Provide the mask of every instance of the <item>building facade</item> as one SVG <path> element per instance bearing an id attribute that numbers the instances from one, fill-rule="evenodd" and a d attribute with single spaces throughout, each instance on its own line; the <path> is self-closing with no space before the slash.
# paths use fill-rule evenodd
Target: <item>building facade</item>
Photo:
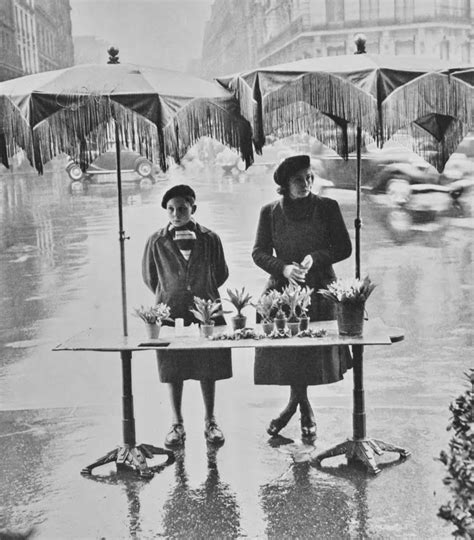
<path id="1" fill-rule="evenodd" d="M 363 33 L 367 38 L 367 52 L 376 54 L 419 55 L 435 56 L 456 62 L 474 62 L 473 0 L 255 0 L 246 4 L 245 11 L 251 15 L 253 25 L 251 32 L 257 32 L 261 38 L 253 37 L 257 50 L 249 55 L 248 64 L 241 68 L 243 56 L 238 56 L 234 64 L 227 63 L 227 73 L 256 66 L 263 66 L 287 62 L 307 57 L 348 54 L 354 52 L 354 34 Z M 206 75 L 219 63 L 215 60 L 221 54 L 229 60 L 236 49 L 235 43 L 243 39 L 250 47 L 251 37 L 229 30 L 226 15 L 229 11 L 228 4 L 233 4 L 228 0 L 215 0 L 204 42 L 202 64 L 208 68 Z M 215 35 L 221 35 L 221 42 L 217 50 L 209 46 L 212 42 L 217 43 Z M 214 70 L 213 76 L 219 74 Z"/>
<path id="2" fill-rule="evenodd" d="M 18 51 L 17 44 L 15 26 L 15 11 L 14 0 L 0 0 L 0 81 L 6 80 L 20 76 L 23 73 L 21 59 Z"/>
<path id="3" fill-rule="evenodd" d="M 57 69 L 73 65 L 74 58 L 69 0 L 0 0 L 0 78 L 4 80 L 27 74 Z"/>
<path id="4" fill-rule="evenodd" d="M 206 25 L 204 35 L 201 64 L 201 76 L 208 79 L 218 75 L 226 74 L 258 66 L 258 51 L 263 42 L 264 37 L 262 33 L 264 1 L 258 0 L 215 0 L 212 6 L 210 18 Z"/>

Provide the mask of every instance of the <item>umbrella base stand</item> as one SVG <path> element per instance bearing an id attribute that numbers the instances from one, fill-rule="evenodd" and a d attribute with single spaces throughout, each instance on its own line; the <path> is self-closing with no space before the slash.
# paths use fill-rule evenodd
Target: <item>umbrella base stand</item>
<path id="1" fill-rule="evenodd" d="M 131 361 L 132 355 L 131 351 L 125 350 L 120 352 L 122 363 L 122 384 L 123 388 L 122 407 L 123 445 L 109 452 L 81 470 L 81 474 L 87 476 L 91 476 L 93 469 L 106 464 L 115 462 L 118 470 L 131 470 L 137 472 L 141 478 L 149 478 L 153 477 L 155 468 L 158 469 L 163 466 L 153 467 L 148 467 L 146 459 L 152 459 L 154 455 L 164 455 L 169 456 L 165 464 L 168 465 L 174 462 L 174 452 L 148 444 L 144 444 L 136 445 L 135 426 L 132 387 L 132 382 Z"/>
<path id="2" fill-rule="evenodd" d="M 164 455 L 168 456 L 167 464 L 171 464 L 174 460 L 174 455 L 171 451 L 148 444 L 141 444 L 137 446 L 124 445 L 113 450 L 81 470 L 81 474 L 87 476 L 91 475 L 93 470 L 97 467 L 110 463 L 115 462 L 118 470 L 131 470 L 137 472 L 141 478 L 151 478 L 154 474 L 153 467 L 148 467 L 146 459 L 151 459 L 155 455 Z"/>
<path id="3" fill-rule="evenodd" d="M 377 475 L 380 471 L 375 459 L 375 455 L 381 455 L 385 452 L 393 452 L 399 454 L 400 459 L 405 459 L 411 455 L 410 451 L 390 443 L 384 442 L 378 439 L 370 439 L 366 437 L 366 423 L 365 404 L 363 380 L 363 346 L 359 345 L 352 346 L 353 364 L 353 438 L 341 443 L 326 451 L 317 455 L 314 459 L 316 465 L 320 466 L 322 461 L 327 458 L 345 454 L 349 464 L 357 466 L 361 465 L 370 472 Z M 400 329 L 393 329 L 392 342 L 399 341 L 403 338 Z"/>
<path id="4" fill-rule="evenodd" d="M 385 452 L 394 452 L 399 454 L 400 459 L 406 459 L 412 454 L 408 451 L 398 446 L 375 439 L 365 439 L 361 440 L 348 440 L 316 456 L 315 461 L 319 467 L 323 459 L 345 454 L 349 464 L 356 466 L 361 466 L 374 474 L 378 474 L 380 471 L 375 459 L 375 455 L 381 455 Z"/>

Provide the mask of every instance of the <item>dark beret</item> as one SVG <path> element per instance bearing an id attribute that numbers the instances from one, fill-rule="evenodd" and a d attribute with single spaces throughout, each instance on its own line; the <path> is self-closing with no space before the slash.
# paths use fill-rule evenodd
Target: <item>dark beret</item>
<path id="1" fill-rule="evenodd" d="M 163 196 L 161 204 L 162 208 L 166 209 L 167 203 L 171 199 L 177 197 L 181 197 L 189 201 L 192 199 L 192 205 L 196 199 L 196 196 L 194 191 L 191 187 L 187 185 L 182 184 L 174 186 L 167 191 Z"/>
<path id="2" fill-rule="evenodd" d="M 297 155 L 295 156 L 291 156 L 287 158 L 280 163 L 275 171 L 273 176 L 275 183 L 281 186 L 287 183 L 288 179 L 294 174 L 302 169 L 309 168 L 311 164 L 309 155 Z"/>

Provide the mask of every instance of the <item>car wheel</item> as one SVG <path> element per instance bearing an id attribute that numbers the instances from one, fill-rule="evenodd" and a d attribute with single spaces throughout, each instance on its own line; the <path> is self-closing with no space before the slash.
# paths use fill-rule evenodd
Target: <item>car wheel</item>
<path id="1" fill-rule="evenodd" d="M 151 174 L 152 170 L 152 163 L 148 160 L 147 159 L 142 157 L 143 158 L 138 158 L 135 162 L 135 170 L 140 176 L 145 177 L 149 176 Z"/>
<path id="2" fill-rule="evenodd" d="M 80 181 L 82 178 L 84 173 L 83 172 L 78 164 L 74 163 L 73 163 L 68 166 L 66 170 L 70 178 L 73 182 L 76 181 Z"/>
<path id="3" fill-rule="evenodd" d="M 386 225 L 389 232 L 394 241 L 398 243 L 404 243 L 413 235 L 413 221 L 412 217 L 408 211 L 402 208 L 398 208 L 389 210 L 389 211 L 386 217 Z"/>

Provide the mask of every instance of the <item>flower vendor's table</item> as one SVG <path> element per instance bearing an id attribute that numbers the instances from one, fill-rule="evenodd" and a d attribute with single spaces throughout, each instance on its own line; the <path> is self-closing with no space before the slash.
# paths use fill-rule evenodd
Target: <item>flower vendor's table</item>
<path id="1" fill-rule="evenodd" d="M 315 457 L 317 463 L 328 457 L 345 454 L 350 462 L 354 460 L 362 463 L 373 473 L 379 472 L 374 456 L 385 451 L 398 453 L 403 459 L 410 454 L 407 450 L 381 441 L 366 438 L 366 425 L 363 380 L 363 346 L 388 345 L 404 338 L 403 330 L 387 327 L 379 318 L 365 322 L 363 336 L 357 337 L 338 335 L 336 321 L 325 321 L 310 323 L 310 329 L 315 330 L 325 329 L 326 333 L 323 337 L 295 337 L 283 339 L 229 339 L 209 340 L 190 333 L 186 333 L 187 327 L 177 336 L 173 327 L 162 327 L 160 339 L 152 340 L 136 335 L 122 336 L 119 330 L 101 329 L 89 329 L 69 339 L 53 350 L 113 352 L 120 352 L 122 363 L 123 405 L 123 446 L 113 450 L 82 470 L 82 474 L 90 474 L 94 468 L 109 462 L 116 462 L 118 467 L 128 467 L 136 470 L 141 476 L 152 476 L 154 472 L 147 466 L 146 459 L 156 454 L 168 455 L 169 459 L 173 459 L 173 452 L 146 444 L 136 445 L 132 387 L 131 360 L 133 352 L 163 348 L 170 350 L 194 350 L 201 349 L 230 348 L 314 347 L 341 345 L 348 345 L 352 347 L 353 359 L 353 439 L 348 440 Z M 215 335 L 230 332 L 227 327 L 215 327 Z M 256 325 L 257 332 L 260 325 Z"/>

